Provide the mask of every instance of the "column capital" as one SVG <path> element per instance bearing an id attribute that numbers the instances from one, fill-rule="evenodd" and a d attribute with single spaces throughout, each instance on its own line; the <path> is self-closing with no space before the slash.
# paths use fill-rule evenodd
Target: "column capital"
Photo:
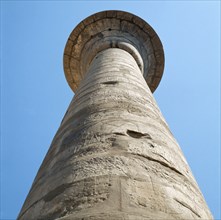
<path id="1" fill-rule="evenodd" d="M 151 91 L 154 92 L 159 84 L 162 77 L 164 66 L 164 53 L 162 44 L 158 36 L 151 26 L 142 19 L 137 16 L 127 12 L 112 10 L 106 11 L 99 12 L 88 17 L 79 23 L 71 33 L 66 44 L 64 52 L 64 70 L 66 78 L 71 89 L 75 92 L 86 72 L 91 62 L 97 53 L 108 48 L 119 48 L 127 51 L 133 56 L 137 63 Z"/>

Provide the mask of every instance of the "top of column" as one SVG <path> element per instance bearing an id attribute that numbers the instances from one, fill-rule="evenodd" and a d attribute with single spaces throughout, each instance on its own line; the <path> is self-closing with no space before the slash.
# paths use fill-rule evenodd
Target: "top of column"
<path id="1" fill-rule="evenodd" d="M 142 19 L 137 16 L 127 12 L 112 10 L 108 11 L 104 11 L 91 15 L 79 23 L 71 33 L 66 44 L 64 52 L 64 70 L 66 78 L 71 89 L 75 92 L 88 68 L 91 62 L 97 53 L 108 48 L 120 48 L 129 52 L 135 59 L 151 91 L 154 92 L 159 84 L 163 74 L 164 64 L 164 53 L 162 44 L 158 36 L 151 26 Z"/>

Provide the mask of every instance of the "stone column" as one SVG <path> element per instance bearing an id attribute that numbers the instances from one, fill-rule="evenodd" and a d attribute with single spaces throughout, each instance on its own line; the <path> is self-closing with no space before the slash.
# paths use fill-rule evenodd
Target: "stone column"
<path id="1" fill-rule="evenodd" d="M 180 148 L 170 131 L 153 97 L 152 93 L 156 88 L 162 76 L 164 63 L 163 49 L 159 38 L 150 26 L 140 18 L 126 12 L 116 11 L 107 11 L 98 13 L 87 18 L 78 25 L 71 34 L 66 46 L 64 56 L 64 68 L 68 83 L 76 93 L 65 115 L 60 127 L 40 168 L 18 218 L 22 220 L 49 220 L 56 219 L 65 220 L 92 219 L 96 220 L 109 219 L 129 219 L 133 220 L 154 219 L 213 219 Z"/>

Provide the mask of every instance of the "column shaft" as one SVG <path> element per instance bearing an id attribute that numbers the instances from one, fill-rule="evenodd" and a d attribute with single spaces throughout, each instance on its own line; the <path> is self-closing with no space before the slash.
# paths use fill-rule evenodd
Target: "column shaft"
<path id="1" fill-rule="evenodd" d="M 29 194 L 19 216 L 20 220 L 60 219 L 64 220 L 81 219 L 212 219 L 211 215 L 181 151 L 176 141 L 172 135 L 153 97 L 134 58 L 126 51 L 116 48 L 109 48 L 98 53 L 93 60 L 72 101 L 39 171 L 35 179 Z"/>

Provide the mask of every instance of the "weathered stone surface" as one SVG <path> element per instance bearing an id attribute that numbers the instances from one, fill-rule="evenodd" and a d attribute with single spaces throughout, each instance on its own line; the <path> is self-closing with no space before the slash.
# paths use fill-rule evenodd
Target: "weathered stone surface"
<path id="1" fill-rule="evenodd" d="M 66 62 L 66 56 L 70 57 L 68 65 L 64 65 L 64 69 L 67 81 L 73 91 L 75 92 L 80 83 L 80 81 L 79 76 L 83 76 L 89 67 L 89 65 L 98 52 L 108 48 L 119 48 L 120 43 L 129 43 L 138 51 L 142 58 L 142 65 L 139 65 L 142 73 L 152 92 L 156 89 L 162 76 L 164 65 L 164 57 L 163 48 L 159 38 L 150 25 L 140 18 L 127 12 L 119 11 L 104 11 L 88 17 L 77 26 L 70 35 L 69 39 L 67 42 L 64 53 L 64 61 Z M 154 59 L 149 59 L 151 54 Z M 72 78 L 70 78 L 70 73 L 72 74 Z M 75 66 L 74 70 L 71 66 Z M 154 80 L 156 76 L 158 80 Z M 156 59 L 159 62 L 155 62 Z"/>
<path id="2" fill-rule="evenodd" d="M 78 78 L 69 73 L 68 77 L 75 82 L 76 93 L 66 113 L 48 152 L 40 168 L 18 218 L 20 220 L 52 220 L 56 219 L 63 220 L 112 220 L 125 219 L 129 220 L 182 219 L 213 219 L 180 148 L 170 131 L 160 111 L 144 78 L 141 66 L 144 62 L 142 54 L 139 55 L 139 50 L 134 45 L 128 46 L 125 41 L 119 48 L 104 46 L 101 51 L 92 50 L 95 58 L 88 64 L 89 58 L 81 57 L 86 66 L 85 72 L 78 72 Z M 109 11 L 90 17 L 94 21 L 103 20 L 103 16 L 119 18 L 123 16 L 120 12 Z M 78 26 L 77 31 L 81 30 L 91 23 L 87 19 L 83 24 Z M 156 63 L 162 64 L 156 53 L 154 57 L 149 56 Z M 153 87 L 152 81 L 160 80 L 160 76 L 147 79 Z M 74 61 L 73 68 L 80 70 L 78 63 Z M 65 54 L 65 69 L 68 64 L 68 59 Z M 124 19 L 133 19 L 129 15 L 125 14 Z M 66 51 L 70 51 L 69 47 L 73 44 L 69 43 Z M 140 21 L 134 18 L 135 23 Z M 163 52 L 159 51 L 158 55 Z"/>
<path id="3" fill-rule="evenodd" d="M 72 102 L 56 135 L 35 180 L 21 213 L 19 219 L 95 219 L 208 219 L 212 218 L 195 181 L 178 145 L 171 134 L 167 125 L 163 118 L 134 58 L 127 52 L 121 49 L 112 48 L 100 52 L 94 59 Z"/>

